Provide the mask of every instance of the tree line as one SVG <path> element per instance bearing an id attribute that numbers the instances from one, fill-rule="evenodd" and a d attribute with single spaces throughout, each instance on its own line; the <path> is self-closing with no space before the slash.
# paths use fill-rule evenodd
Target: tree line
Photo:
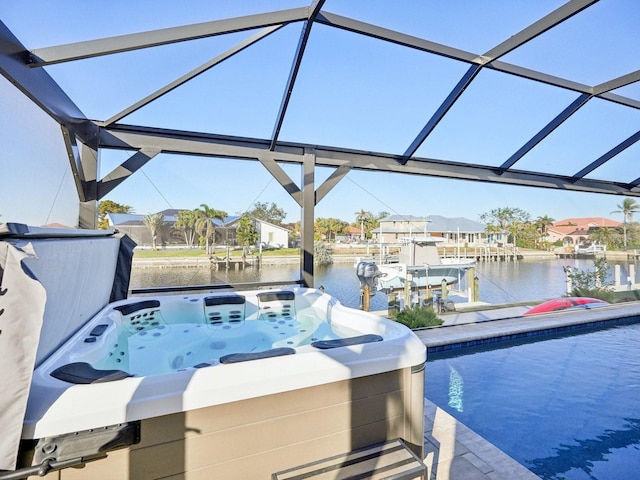
<path id="1" fill-rule="evenodd" d="M 488 233 L 507 233 L 509 242 L 519 247 L 526 248 L 546 248 L 550 246 L 547 237 L 548 230 L 556 220 L 546 215 L 531 219 L 531 215 L 523 209 L 510 207 L 492 209 L 480 215 L 480 219 L 486 226 L 484 230 Z M 622 226 L 613 228 L 605 226 L 590 229 L 588 239 L 603 244 L 612 249 L 640 245 L 640 224 L 633 221 L 633 214 L 640 212 L 640 206 L 635 199 L 625 198 L 611 214 L 622 214 L 623 218 Z"/>
<path id="2" fill-rule="evenodd" d="M 547 248 L 551 246 L 547 240 L 547 232 L 556 220 L 548 215 L 532 218 L 529 212 L 516 206 L 493 209 L 480 215 L 480 219 L 485 225 L 485 233 L 508 234 L 508 242 L 523 248 Z M 202 203 L 199 208 L 191 210 L 180 210 L 173 228 L 181 233 L 188 247 L 201 246 L 209 252 L 215 239 L 215 219 L 223 225 L 228 215 L 225 211 L 212 208 Z M 633 198 L 625 198 L 611 214 L 623 214 L 623 222 L 620 228 L 602 227 L 592 229 L 589 234 L 590 239 L 605 245 L 609 248 L 625 248 L 629 245 L 640 245 L 640 224 L 633 221 L 633 215 L 640 211 L 640 205 Z M 359 240 L 364 241 L 372 238 L 372 231 L 380 226 L 380 220 L 390 215 L 384 211 L 374 214 L 369 211 L 362 209 L 354 214 L 354 221 L 350 223 L 340 219 L 331 217 L 327 218 L 320 217 L 314 220 L 314 238 L 318 241 L 335 241 L 338 237 L 346 234 L 349 227 L 359 228 Z M 249 218 L 259 219 L 282 227 L 287 213 L 273 202 L 269 203 L 257 202 L 252 209 L 242 214 L 236 233 L 236 239 L 239 245 L 247 247 L 256 243 L 258 235 Z M 108 200 L 99 203 L 99 228 L 108 228 L 106 213 L 133 213 L 133 207 Z M 149 230 L 155 245 L 155 241 L 167 227 L 162 213 L 144 215 L 143 221 Z M 292 230 L 291 236 L 295 238 L 300 238 L 300 221 L 286 226 Z"/>
<path id="3" fill-rule="evenodd" d="M 161 212 L 144 215 L 142 219 L 152 238 L 152 248 L 156 248 L 160 238 L 166 238 L 170 229 L 181 234 L 187 247 L 192 248 L 198 245 L 211 253 L 215 239 L 215 219 L 224 227 L 228 216 L 227 212 L 213 208 L 206 204 L 201 204 L 199 208 L 180 210 L 176 216 L 176 222 L 170 226 Z M 360 228 L 359 238 L 363 241 L 372 237 L 371 231 L 378 227 L 381 219 L 389 215 L 385 211 L 376 215 L 364 209 L 354 213 L 356 219 L 352 223 L 336 218 L 317 218 L 314 222 L 314 238 L 318 241 L 335 241 L 338 237 L 346 234 L 350 226 Z M 236 232 L 236 242 L 245 248 L 256 243 L 259 236 L 251 219 L 262 220 L 280 226 L 286 226 L 282 223 L 288 214 L 274 203 L 256 202 L 252 209 L 240 215 Z M 105 199 L 98 204 L 98 226 L 102 229 L 109 228 L 107 213 L 133 214 L 135 209 L 131 206 Z M 300 238 L 300 221 L 287 225 L 291 231 L 291 237 Z"/>
<path id="4" fill-rule="evenodd" d="M 185 245 L 189 248 L 197 246 L 204 248 L 207 253 L 211 254 L 214 250 L 216 229 L 215 220 L 219 221 L 220 225 L 224 227 L 229 214 L 225 211 L 213 208 L 206 204 L 201 204 L 199 208 L 179 210 L 174 225 L 169 225 L 162 212 L 147 214 L 142 217 L 142 221 L 149 231 L 152 241 L 152 248 L 157 248 L 158 239 L 167 237 L 171 230 L 178 232 L 183 236 Z M 238 222 L 235 236 L 237 243 L 247 249 L 258 241 L 259 234 L 250 218 L 256 218 L 278 224 L 286 217 L 286 213 L 276 205 L 257 202 L 253 209 L 242 215 Z M 133 207 L 108 200 L 99 203 L 98 210 L 98 226 L 102 229 L 109 228 L 107 214 L 112 213 L 134 214 Z"/>

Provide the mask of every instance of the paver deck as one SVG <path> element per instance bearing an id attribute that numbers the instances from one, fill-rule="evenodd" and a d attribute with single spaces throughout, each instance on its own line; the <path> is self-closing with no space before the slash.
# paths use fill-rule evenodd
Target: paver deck
<path id="1" fill-rule="evenodd" d="M 566 330 L 594 328 L 619 319 L 640 316 L 640 303 L 632 302 L 597 308 L 550 313 L 542 315 L 522 316 L 528 306 L 472 312 L 449 313 L 442 316 L 445 321 L 442 326 L 415 331 L 430 351 L 460 348 L 480 342 L 492 343 L 500 338 L 506 339 L 533 336 Z M 529 470 L 425 398 L 425 461 L 429 474 L 429 480 L 526 480 L 540 478 Z"/>

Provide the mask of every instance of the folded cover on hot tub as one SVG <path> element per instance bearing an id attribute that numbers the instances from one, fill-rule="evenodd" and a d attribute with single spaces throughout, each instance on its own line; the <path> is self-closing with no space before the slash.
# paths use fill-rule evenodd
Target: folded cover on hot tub
<path id="1" fill-rule="evenodd" d="M 16 462 L 33 370 L 61 345 L 96 312 L 110 302 L 126 298 L 129 284 L 131 260 L 135 243 L 125 236 L 109 231 L 91 231 L 72 229 L 53 229 L 15 224 L 0 224 L 0 323 L 2 327 L 0 337 L 0 377 L 3 387 L 0 399 L 0 471 L 13 469 Z"/>

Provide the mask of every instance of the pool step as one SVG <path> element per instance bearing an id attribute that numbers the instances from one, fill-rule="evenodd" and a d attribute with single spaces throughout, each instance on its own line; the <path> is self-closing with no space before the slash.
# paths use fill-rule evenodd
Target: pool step
<path id="1" fill-rule="evenodd" d="M 401 438 L 389 441 L 299 466 L 272 474 L 272 480 L 296 480 L 309 479 L 314 480 L 353 479 L 362 479 L 381 480 L 386 479 L 403 480 L 422 479 L 426 478 L 426 466 L 414 452 L 410 450 Z"/>

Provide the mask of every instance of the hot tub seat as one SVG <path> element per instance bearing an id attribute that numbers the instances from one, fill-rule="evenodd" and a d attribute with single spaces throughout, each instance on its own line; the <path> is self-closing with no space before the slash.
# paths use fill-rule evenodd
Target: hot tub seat
<path id="1" fill-rule="evenodd" d="M 313 342 L 311 345 L 316 348 L 323 349 L 329 349 L 362 344 L 383 341 L 383 336 L 372 334 L 366 334 L 358 336 L 331 340 L 325 340 Z"/>
<path id="2" fill-rule="evenodd" d="M 296 353 L 295 349 L 291 348 L 281 347 L 260 352 L 244 353 L 234 353 L 223 356 L 219 360 L 221 364 L 237 363 L 240 362 L 264 359 L 287 355 L 292 355 Z"/>
<path id="3" fill-rule="evenodd" d="M 96 369 L 86 362 L 75 362 L 60 367 L 51 372 L 51 376 L 68 383 L 79 384 L 90 384 L 120 380 L 132 376 L 128 373 L 121 370 L 102 370 Z"/>

